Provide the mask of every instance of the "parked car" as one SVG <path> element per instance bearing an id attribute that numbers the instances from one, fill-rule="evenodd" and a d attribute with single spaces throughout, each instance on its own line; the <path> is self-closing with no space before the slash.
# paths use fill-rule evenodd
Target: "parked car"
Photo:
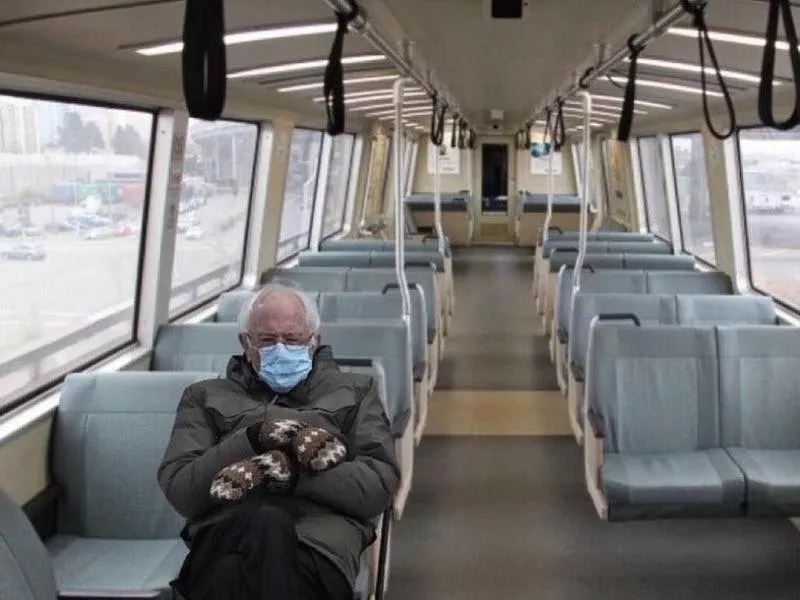
<path id="1" fill-rule="evenodd" d="M 7 250 L 2 251 L 2 258 L 8 260 L 23 260 L 28 261 L 33 260 L 40 261 L 46 259 L 46 253 L 43 247 L 37 244 L 18 244 Z"/>

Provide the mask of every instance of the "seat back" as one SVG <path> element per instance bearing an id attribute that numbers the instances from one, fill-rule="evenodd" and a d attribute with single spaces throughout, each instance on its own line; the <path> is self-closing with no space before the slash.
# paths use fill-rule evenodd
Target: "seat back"
<path id="1" fill-rule="evenodd" d="M 295 283 L 298 288 L 319 291 L 345 291 L 348 267 L 296 267 L 291 269 L 271 269 L 262 274 L 261 283 L 265 284 L 271 281 L 275 282 L 290 281 Z"/>
<path id="2" fill-rule="evenodd" d="M 334 267 L 370 267 L 370 252 L 350 251 L 322 252 L 304 251 L 297 256 L 299 266 Z"/>
<path id="3" fill-rule="evenodd" d="M 170 324 L 163 325 L 159 328 L 151 364 L 151 371 L 207 371 L 224 374 L 231 356 L 243 353 L 239 338 L 238 322 L 226 323 Z"/>
<path id="4" fill-rule="evenodd" d="M 726 273 L 718 272 L 653 271 L 645 273 L 647 293 L 654 294 L 733 294 L 733 286 L 730 278 Z"/>
<path id="5" fill-rule="evenodd" d="M 81 373 L 68 376 L 60 400 L 54 429 L 52 461 L 53 476 L 65 492 L 58 511 L 58 532 L 92 538 L 157 539 L 178 537 L 184 521 L 167 502 L 155 476 L 170 437 L 178 404 L 186 387 L 198 381 L 217 377 L 212 373 L 203 372 L 161 373 L 129 371 L 112 373 Z"/>
<path id="6" fill-rule="evenodd" d="M 604 450 L 610 453 L 639 455 L 688 452 L 719 447 L 719 371 L 714 327 L 654 326 L 628 326 L 599 322 L 592 330 L 588 361 L 586 389 L 587 410 L 591 419 L 601 422 L 604 432 Z"/>
<path id="7" fill-rule="evenodd" d="M 654 235 L 647 233 L 601 230 L 587 232 L 587 241 L 627 242 L 646 241 L 654 241 Z M 573 230 L 561 231 L 551 229 L 548 235 L 548 240 L 557 241 L 578 240 L 581 232 Z M 540 245 L 543 240 L 543 235 L 540 233 L 539 240 Z"/>
<path id="8" fill-rule="evenodd" d="M 542 245 L 542 254 L 543 258 L 548 259 L 555 250 L 566 250 L 571 251 L 577 255 L 579 247 L 578 240 L 550 240 Z M 599 254 L 608 253 L 608 242 L 604 241 L 587 241 L 586 246 L 586 253 Z"/>
<path id="9" fill-rule="evenodd" d="M 0 597 L 4 600 L 57 600 L 57 587 L 49 553 L 21 508 L 0 487 Z"/>
<path id="10" fill-rule="evenodd" d="M 763 450 L 800 450 L 800 403 L 797 398 L 800 387 L 800 328 L 788 326 L 759 325 L 726 325 L 717 327 L 720 369 L 721 435 L 723 445 Z"/>
<path id="11" fill-rule="evenodd" d="M 355 375 L 371 377 L 375 379 L 384 411 L 388 414 L 388 391 L 386 379 L 386 371 L 380 358 L 367 357 L 361 358 L 349 358 L 333 357 L 341 371 L 351 373 Z"/>
<path id="12" fill-rule="evenodd" d="M 365 252 L 393 252 L 395 248 L 395 241 L 369 238 L 344 238 L 340 239 L 331 239 L 322 241 L 319 248 L 321 252 L 350 252 L 354 251 Z M 406 252 L 419 251 L 424 252 L 437 250 L 438 244 L 438 240 L 434 238 L 428 238 L 420 240 L 408 239 L 403 242 Z M 449 243 L 445 239 L 445 255 L 449 247 Z"/>
<path id="13" fill-rule="evenodd" d="M 580 291 L 586 293 L 612 293 L 645 294 L 645 279 L 643 271 L 633 270 L 616 270 L 604 269 L 596 271 L 586 271 L 582 274 Z M 574 271 L 572 267 L 567 267 L 559 276 L 559 297 L 557 313 L 559 331 L 568 337 L 569 333 L 572 302 L 572 290 Z"/>
<path id="14" fill-rule="evenodd" d="M 411 250 L 405 252 L 405 266 L 423 266 L 434 265 L 437 272 L 444 272 L 445 264 L 444 256 L 435 249 L 424 249 L 420 250 Z M 394 250 L 388 251 L 372 252 L 370 256 L 370 261 L 369 266 L 383 268 L 394 267 L 396 262 Z"/>
<path id="15" fill-rule="evenodd" d="M 398 289 L 385 292 L 358 292 L 324 293 L 320 295 L 320 317 L 323 322 L 333 322 L 366 319 L 400 319 L 402 315 L 402 298 Z M 415 366 L 420 365 L 424 367 L 426 360 L 427 328 L 424 298 L 421 287 L 413 283 L 414 287 L 410 290 L 411 302 L 411 320 L 412 358 Z"/>
<path id="16" fill-rule="evenodd" d="M 403 320 L 383 321 L 364 321 L 322 323 L 320 331 L 321 343 L 332 346 L 334 355 L 338 358 L 372 358 L 380 360 L 386 372 L 387 402 L 387 413 L 393 433 L 400 436 L 412 414 L 413 394 L 413 383 L 410 344 L 410 332 Z"/>
<path id="17" fill-rule="evenodd" d="M 577 369 L 578 379 L 585 369 L 591 326 L 596 317 L 610 315 L 634 315 L 641 324 L 654 324 L 663 325 L 676 323 L 674 296 L 615 293 L 588 293 L 580 291 L 574 296 L 574 306 L 569 329 L 569 355 L 572 365 Z M 622 318 L 623 321 L 633 324 L 632 319 Z"/>
<path id="18" fill-rule="evenodd" d="M 436 337 L 439 320 L 438 316 L 439 296 L 435 271 L 429 267 L 407 267 L 405 271 L 407 282 L 411 284 L 418 284 L 422 288 L 425 305 L 427 332 L 427 343 L 432 343 Z M 345 291 L 352 292 L 360 291 L 365 292 L 384 292 L 388 286 L 397 286 L 397 277 L 394 269 L 372 268 L 374 269 L 352 269 L 348 274 Z"/>
<path id="19" fill-rule="evenodd" d="M 603 269 L 623 269 L 623 254 L 587 253 L 584 257 L 584 265 L 586 268 Z M 577 251 L 569 249 L 553 250 L 549 260 L 549 273 L 558 273 L 561 267 L 565 265 L 572 267 L 575 265 L 578 255 Z"/>
<path id="20" fill-rule="evenodd" d="M 694 271 L 695 265 L 695 261 L 693 257 L 689 256 L 665 254 L 625 253 L 623 256 L 623 265 L 625 269 L 661 270 L 670 271 Z"/>
<path id="21" fill-rule="evenodd" d="M 684 325 L 723 325 L 727 324 L 773 325 L 777 324 L 777 314 L 774 301 L 770 297 L 730 295 L 676 295 L 676 302 L 677 323 Z"/>
<path id="22" fill-rule="evenodd" d="M 647 241 L 608 241 L 607 252 L 612 253 L 655 255 L 662 255 L 671 254 L 672 248 L 667 244 L 659 240 L 655 241 L 649 240 Z"/>

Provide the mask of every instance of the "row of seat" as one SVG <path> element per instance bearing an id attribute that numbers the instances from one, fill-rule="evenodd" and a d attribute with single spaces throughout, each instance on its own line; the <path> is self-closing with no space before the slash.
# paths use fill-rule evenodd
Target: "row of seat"
<path id="1" fill-rule="evenodd" d="M 305 252 L 298 255 L 298 265 L 302 267 L 326 267 L 375 268 L 394 268 L 396 264 L 396 257 L 393 251 L 376 252 L 365 248 L 365 250 Z M 450 319 L 454 309 L 455 301 L 453 289 L 452 266 L 452 259 L 438 252 L 436 248 L 423 251 L 413 251 L 405 253 L 405 267 L 430 267 L 435 271 L 438 282 L 438 286 L 442 293 L 439 297 L 441 302 L 440 306 L 444 331 L 448 330 Z"/>
<path id="2" fill-rule="evenodd" d="M 454 246 L 467 246 L 472 244 L 474 232 L 474 221 L 472 213 L 472 196 L 467 190 L 459 193 L 441 193 L 441 222 L 443 231 Z M 418 193 L 407 196 L 405 200 L 406 207 L 410 210 L 415 226 L 421 231 L 435 232 L 435 218 L 434 197 L 433 193 Z"/>
<path id="3" fill-rule="evenodd" d="M 728 275 L 677 270 L 657 272 L 611 269 L 596 265 L 581 274 L 579 289 L 574 291 L 574 262 L 560 266 L 555 291 L 555 313 L 551 328 L 551 349 L 562 389 L 567 393 L 571 424 L 583 449 L 587 488 L 600 518 L 612 520 L 718 516 L 795 516 L 800 498 L 800 470 L 791 463 L 800 456 L 800 412 L 793 393 L 800 329 L 780 326 L 775 305 L 771 298 L 735 296 Z"/>
<path id="4" fill-rule="evenodd" d="M 587 406 L 584 417 L 587 433 L 584 455 L 588 489 L 600 517 L 611 520 L 677 517 L 793 517 L 800 514 L 800 403 L 796 400 L 800 382 L 800 328 L 784 326 L 733 325 L 715 326 L 627 326 L 599 324 L 593 329 L 587 379 Z"/>
<path id="5" fill-rule="evenodd" d="M 570 336 L 564 351 L 563 346 L 559 354 L 561 374 L 567 373 L 567 390 L 570 419 L 577 438 L 581 440 L 584 433 L 580 417 L 585 399 L 584 392 L 586 366 L 589 362 L 591 328 L 599 320 L 618 320 L 650 325 L 712 325 L 734 324 L 777 325 L 777 314 L 773 299 L 764 297 L 652 294 L 654 295 L 605 293 L 596 294 L 580 292 L 576 294 L 571 317 Z"/>
<path id="6" fill-rule="evenodd" d="M 536 246 L 538 242 L 538 233 L 544 225 L 546 218 L 548 198 L 548 194 L 532 194 L 525 192 L 520 192 L 517 197 L 517 204 L 514 219 L 515 236 L 517 245 L 524 246 Z M 553 198 L 551 225 L 568 230 L 576 229 L 579 224 L 580 198 L 574 195 L 564 194 L 555 194 Z"/>
<path id="7" fill-rule="evenodd" d="M 733 294 L 733 286 L 729 275 L 719 272 L 702 272 L 683 270 L 661 271 L 600 269 L 583 273 L 580 283 L 580 294 L 624 293 L 635 294 Z M 574 269 L 565 267 L 559 274 L 555 298 L 555 307 L 550 329 L 550 356 L 556 365 L 558 380 L 562 391 L 566 391 L 566 348 L 570 338 L 571 324 L 576 317 L 574 306 Z"/>
<path id="8" fill-rule="evenodd" d="M 199 371 L 180 369 L 166 372 L 138 371 L 110 373 L 81 373 L 68 376 L 60 396 L 58 412 L 53 427 L 50 471 L 55 485 L 55 532 L 43 542 L 21 509 L 0 489 L 0 597 L 4 600 L 105 599 L 172 600 L 171 582 L 177 575 L 188 549 L 180 537 L 184 519 L 167 503 L 155 476 L 170 436 L 177 407 L 185 387 L 200 380 L 219 377 L 219 370 Z M 378 545 L 363 557 L 363 567 L 356 585 L 357 599 L 366 600 L 374 587 Z M 338 359 L 341 368 L 361 377 L 381 377 L 380 364 L 374 361 Z"/>

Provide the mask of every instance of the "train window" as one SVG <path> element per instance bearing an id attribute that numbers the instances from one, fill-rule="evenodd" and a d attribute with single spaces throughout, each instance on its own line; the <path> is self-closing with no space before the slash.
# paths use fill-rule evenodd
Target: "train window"
<path id="1" fill-rule="evenodd" d="M 143 233 L 149 157 L 151 151 L 154 115 L 148 112 L 45 100 L 0 96 L 0 144 L 0 367 L 0 408 L 41 389 L 69 372 L 101 358 L 135 340 L 135 304 Z"/>
<path id="2" fill-rule="evenodd" d="M 683 248 L 702 260 L 711 264 L 716 264 L 709 193 L 707 184 L 704 153 L 702 138 L 700 133 L 672 135 L 671 143 L 681 231 Z"/>
<path id="3" fill-rule="evenodd" d="M 739 141 L 744 209 L 747 233 L 751 283 L 754 288 L 796 307 L 800 305 L 800 267 L 796 264 L 800 246 L 800 134 L 800 127 L 786 132 L 767 128 L 754 128 L 739 131 Z"/>
<path id="4" fill-rule="evenodd" d="M 284 202 L 277 256 L 277 262 L 283 261 L 309 248 L 310 237 L 323 137 L 322 132 L 302 129 L 294 129 L 292 138 L 289 163 L 284 198 Z"/>
<path id="5" fill-rule="evenodd" d="M 649 230 L 656 235 L 666 240 L 671 240 L 670 220 L 667 196 L 666 181 L 661 141 L 656 137 L 644 137 L 638 139 L 639 153 L 645 204 L 645 211 Z"/>
<path id="6" fill-rule="evenodd" d="M 332 153 L 329 167 L 323 219 L 323 239 L 340 232 L 343 228 L 348 194 L 348 185 L 350 180 L 352 167 L 352 156 L 354 141 L 354 135 L 339 135 L 333 139 Z"/>
<path id="7" fill-rule="evenodd" d="M 183 167 L 183 177 L 172 278 L 172 288 L 169 311 L 171 317 L 189 310 L 240 282 L 248 214 L 258 133 L 258 126 L 250 123 L 189 119 Z"/>

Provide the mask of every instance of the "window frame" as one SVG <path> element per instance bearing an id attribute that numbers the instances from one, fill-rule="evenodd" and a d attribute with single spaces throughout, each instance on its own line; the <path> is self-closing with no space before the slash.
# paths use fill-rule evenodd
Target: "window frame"
<path id="1" fill-rule="evenodd" d="M 751 258 L 750 237 L 750 230 L 746 202 L 746 190 L 744 184 L 740 132 L 753 129 L 765 129 L 764 125 L 757 125 L 738 126 L 734 137 L 736 137 L 737 173 L 738 182 L 740 193 L 740 207 L 742 212 L 743 222 L 743 241 L 746 252 L 745 253 L 747 282 L 751 290 L 761 295 L 772 298 L 780 307 L 794 314 L 800 314 L 800 304 L 795 305 L 758 287 L 755 283 L 753 275 L 753 266 Z"/>
<path id="2" fill-rule="evenodd" d="M 638 165 L 642 182 L 642 196 L 645 210 L 644 213 L 647 232 L 652 234 L 656 238 L 667 243 L 674 245 L 674 242 L 669 239 L 664 237 L 653 230 L 649 213 L 649 204 L 644 172 L 643 155 L 641 145 L 641 140 L 646 139 L 651 139 L 655 141 L 657 146 L 661 144 L 661 140 L 657 134 L 654 135 L 640 136 L 636 138 L 636 142 L 639 158 Z M 671 228 L 670 205 L 665 181 L 664 197 L 667 219 Z M 676 177 L 674 170 L 674 153 L 673 156 L 673 177 Z M 664 159 L 662 154 L 662 161 L 661 168 L 663 171 L 664 165 Z M 681 246 L 683 247 L 682 232 L 681 234 Z M 672 144 L 670 139 L 670 148 L 672 153 Z"/>
<path id="3" fill-rule="evenodd" d="M 158 119 L 161 108 L 151 105 L 143 105 L 85 98 L 68 94 L 64 95 L 17 90 L 12 88 L 0 87 L 0 96 L 84 106 L 141 113 L 150 115 L 151 123 L 145 179 L 144 198 L 141 220 L 141 228 L 136 265 L 136 281 L 133 300 L 130 336 L 128 340 L 112 345 L 101 352 L 77 359 L 59 368 L 52 371 L 52 376 L 38 384 L 34 381 L 32 385 L 22 387 L 19 395 L 0 407 L 0 417 L 5 416 L 63 384 L 67 376 L 74 372 L 97 366 L 122 352 L 135 346 L 140 342 L 138 334 L 138 323 L 141 312 L 142 288 L 145 260 L 145 249 L 147 241 L 147 227 L 150 216 L 150 204 L 148 200 L 152 191 L 152 180 Z M 42 348 L 60 343 L 72 336 L 68 335 Z M 11 365 L 19 360 L 24 354 L 11 359 Z"/>
<path id="4" fill-rule="evenodd" d="M 297 249 L 294 253 L 278 260 L 277 260 L 282 242 L 280 238 L 281 234 L 282 222 L 278 230 L 278 240 L 276 250 L 276 264 L 281 265 L 294 259 L 301 253 L 310 249 L 315 213 L 317 209 L 318 196 L 317 192 L 319 185 L 319 177 L 322 165 L 322 154 L 325 141 L 326 132 L 322 129 L 298 127 L 293 127 L 292 134 L 296 131 L 307 131 L 321 133 L 316 169 L 314 192 L 314 196 L 312 204 L 311 217 L 308 224 L 308 228 L 305 246 Z M 285 210 L 286 190 L 286 186 L 285 184 L 282 202 L 282 210 L 281 221 Z M 291 164 L 291 140 L 290 142 L 290 155 L 287 167 L 287 179 L 288 177 L 288 169 Z"/>
<path id="5" fill-rule="evenodd" d="M 677 136 L 699 135 L 702 142 L 702 131 L 694 130 L 687 131 L 678 131 L 669 133 L 668 136 L 671 159 L 673 183 L 675 187 L 676 212 L 678 228 L 680 235 L 681 253 L 691 256 L 702 264 L 716 270 L 718 266 L 699 256 L 687 248 L 685 238 L 685 234 L 681 214 L 681 200 L 678 185 L 677 173 L 675 165 L 675 151 L 673 139 Z M 714 254 L 716 260 L 716 240 L 713 239 L 713 229 L 712 231 L 712 240 L 714 243 Z M 706 183 L 707 193 L 711 194 L 708 188 L 708 178 L 706 172 Z M 704 169 L 707 168 L 704 158 Z"/>
<path id="6" fill-rule="evenodd" d="M 257 160 L 261 142 L 262 123 L 243 119 L 227 118 L 220 117 L 217 121 L 230 122 L 256 126 L 256 140 L 251 169 L 249 191 L 245 216 L 244 233 L 240 266 L 237 282 L 206 298 L 201 301 L 175 313 L 175 315 L 169 318 L 168 322 L 178 321 L 216 301 L 221 295 L 240 287 L 243 281 L 246 268 L 246 255 L 248 246 L 250 229 L 250 220 L 252 216 L 257 166 Z M 171 302 L 175 289 L 171 285 L 169 299 Z M 193 117 L 189 116 L 189 123 Z M 187 134 L 189 124 L 187 121 Z M 173 270 L 175 257 L 173 257 Z M 169 314 L 169 306 L 166 310 Z"/>
<path id="7" fill-rule="evenodd" d="M 345 189 L 345 200 L 338 228 L 332 233 L 321 236 L 321 241 L 325 241 L 337 235 L 343 231 L 347 212 L 347 200 L 349 193 L 352 177 L 355 151 L 356 135 L 354 134 L 345 133 L 341 134 L 352 138 L 347 179 L 344 189 Z M 324 233 L 324 225 L 325 221 L 324 217 L 324 213 L 326 206 L 323 206 L 322 230 Z M 326 198 L 325 205 L 327 205 L 327 193 Z M 331 162 L 332 160 L 332 153 L 331 155 Z"/>

